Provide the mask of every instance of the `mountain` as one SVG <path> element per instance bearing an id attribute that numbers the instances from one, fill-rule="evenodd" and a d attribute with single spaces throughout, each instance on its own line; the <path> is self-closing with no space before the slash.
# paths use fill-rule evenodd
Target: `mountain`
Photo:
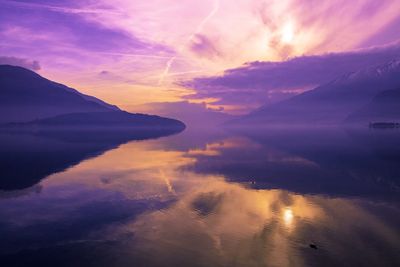
<path id="1" fill-rule="evenodd" d="M 70 92 L 75 93 L 81 96 L 85 99 L 96 103 L 109 109 L 116 111 L 121 110 L 116 105 L 112 105 L 105 102 L 95 97 L 81 93 L 77 90 L 66 86 L 65 85 L 53 82 L 53 83 L 57 85 L 61 88 Z"/>
<path id="2" fill-rule="evenodd" d="M 119 110 L 118 108 L 93 97 L 82 94 L 73 89 L 46 79 L 36 73 L 25 68 L 7 65 L 0 65 L 0 111 L 2 115 L 0 118 L 0 123 L 15 122 L 25 122 L 33 120 L 62 114 L 78 112 L 102 112 Z"/>
<path id="3" fill-rule="evenodd" d="M 346 120 L 348 122 L 362 122 L 366 123 L 371 122 L 383 122 L 400 121 L 400 88 L 397 89 L 384 91 L 375 96 L 371 101 L 360 109 L 350 114 Z"/>
<path id="4" fill-rule="evenodd" d="M 344 75 L 326 84 L 319 86 L 314 89 L 272 105 L 264 106 L 257 110 L 229 123 L 235 125 L 270 125 L 285 124 L 294 125 L 309 124 L 328 125 L 339 124 L 346 120 L 349 115 L 367 105 L 378 94 L 388 90 L 393 90 L 400 87 L 400 60 L 392 60 L 386 64 L 375 67 L 371 67 Z"/>
<path id="5" fill-rule="evenodd" d="M 111 126 L 115 129 L 128 127 L 137 129 L 146 127 L 151 128 L 171 128 L 175 132 L 185 129 L 185 125 L 181 122 L 177 120 L 156 116 L 141 114 L 133 114 L 123 111 L 118 108 L 92 96 L 85 95 L 72 88 L 66 86 L 46 79 L 36 73 L 25 68 L 7 65 L 0 65 L 0 123 L 3 129 L 9 127 L 13 128 L 26 129 L 32 126 L 39 127 L 47 127 L 54 126 L 87 128 L 90 127 L 101 127 L 103 128 Z"/>

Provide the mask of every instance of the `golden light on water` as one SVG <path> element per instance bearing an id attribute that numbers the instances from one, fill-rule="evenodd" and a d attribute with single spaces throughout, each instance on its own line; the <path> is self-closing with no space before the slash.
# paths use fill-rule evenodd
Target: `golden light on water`
<path id="1" fill-rule="evenodd" d="M 283 219 L 286 226 L 290 226 L 292 225 L 294 216 L 293 213 L 292 209 L 288 208 L 285 208 L 283 212 Z"/>

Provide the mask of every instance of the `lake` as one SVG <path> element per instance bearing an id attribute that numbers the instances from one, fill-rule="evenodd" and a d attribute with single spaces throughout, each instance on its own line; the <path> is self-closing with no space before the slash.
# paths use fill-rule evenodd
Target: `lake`
<path id="1" fill-rule="evenodd" d="M 296 129 L 223 130 L 219 129 L 209 130 L 189 129 L 179 134 L 154 139 L 134 138 L 101 138 L 93 132 L 91 136 L 40 133 L 0 134 L 0 266 L 228 266 L 400 266 L 400 130 L 323 128 L 319 129 Z"/>

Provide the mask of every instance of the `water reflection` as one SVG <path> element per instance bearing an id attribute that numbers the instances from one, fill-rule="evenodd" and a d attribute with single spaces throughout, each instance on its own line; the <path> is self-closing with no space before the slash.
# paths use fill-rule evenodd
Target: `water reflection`
<path id="1" fill-rule="evenodd" d="M 376 136 L 340 133 L 302 132 L 294 134 L 268 132 L 262 134 L 236 133 L 232 135 L 217 132 L 196 140 L 188 134 L 159 139 L 128 143 L 111 149 L 95 157 L 89 158 L 61 172 L 53 173 L 34 187 L 18 191 L 0 193 L 0 260 L 7 266 L 143 266 L 400 266 L 400 232 L 400 214 L 398 198 L 399 149 L 396 145 L 398 139 L 385 136 L 384 140 Z M 310 248 L 310 244 L 316 244 L 317 249 Z"/>
<path id="2" fill-rule="evenodd" d="M 121 144 L 134 140 L 142 140 L 161 137 L 176 133 L 178 131 L 171 129 L 147 130 L 145 129 L 132 131 L 128 129 L 110 130 L 88 129 L 56 130 L 40 130 L 36 129 L 23 131 L 2 129 L 0 133 L 0 171 L 2 178 L 0 181 L 0 190 L 14 190 L 27 188 L 34 185 L 47 176 L 53 173 L 61 171 L 80 162 L 81 161 L 98 155 Z"/>
<path id="3" fill-rule="evenodd" d="M 334 196 L 362 196 L 370 198 L 392 200 L 399 201 L 400 191 L 400 131 L 375 131 L 351 129 L 334 129 L 271 129 L 263 131 L 242 131 L 233 137 L 229 137 L 214 143 L 214 146 L 218 146 L 219 157 L 200 155 L 196 157 L 197 161 L 194 170 L 200 173 L 210 173 L 222 175 L 231 181 L 240 182 L 252 182 L 256 188 L 281 188 L 301 193 L 311 193 L 326 194 Z"/>
<path id="4" fill-rule="evenodd" d="M 283 211 L 283 219 L 284 223 L 289 229 L 292 224 L 293 222 L 293 212 L 291 208 L 290 207 L 286 207 Z"/>
<path id="5" fill-rule="evenodd" d="M 125 225 L 117 231 L 120 237 L 129 233 L 136 237 L 131 250 L 140 255 L 158 255 L 143 260 L 153 266 L 176 266 L 182 264 L 186 266 L 362 266 L 394 266 L 398 261 L 399 234 L 395 224 L 389 224 L 377 215 L 370 214 L 369 208 L 378 208 L 372 203 L 354 201 L 337 198 L 332 199 L 316 196 L 302 196 L 279 190 L 253 190 L 221 181 L 208 182 L 183 197 L 170 208 L 142 215 L 131 224 Z M 319 248 L 315 251 L 310 249 L 309 243 L 317 243 Z M 199 201 L 203 202 L 203 208 L 196 208 Z M 378 205 L 380 209 L 387 210 L 392 208 Z M 386 256 L 381 258 L 382 253 Z"/>

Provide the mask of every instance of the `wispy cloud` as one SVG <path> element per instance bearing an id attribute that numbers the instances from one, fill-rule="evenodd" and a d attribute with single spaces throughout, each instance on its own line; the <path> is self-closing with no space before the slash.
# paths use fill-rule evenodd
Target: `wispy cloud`
<path id="1" fill-rule="evenodd" d="M 319 1 L 317 6 L 314 1 L 296 0 L 238 0 L 233 3 L 227 0 L 220 0 L 218 6 L 215 1 L 209 0 L 200 2 L 192 0 L 185 0 L 178 3 L 167 0 L 150 0 L 143 3 L 133 3 L 127 0 L 119 0 L 114 3 L 127 12 L 123 17 L 105 15 L 100 17 L 102 22 L 133 32 L 141 37 L 163 43 L 171 47 L 175 47 L 181 56 L 187 57 L 197 66 L 204 66 L 215 71 L 239 65 L 249 61 L 262 60 L 280 60 L 305 54 L 313 54 L 354 49 L 388 24 L 397 17 L 400 3 L 395 0 L 376 1 L 372 0 L 354 1 L 341 0 L 335 1 Z M 206 58 L 199 54 L 192 51 L 193 43 L 200 32 L 202 40 L 212 41 L 211 45 L 218 51 L 222 51 L 220 58 Z M 164 10 L 167 5 L 170 9 Z"/>
<path id="2" fill-rule="evenodd" d="M 96 8 L 75 8 L 43 4 L 17 1 L 7 0 L 0 0 L 0 2 L 4 5 L 11 5 L 16 7 L 32 9 L 44 9 L 57 12 L 69 13 L 80 14 L 111 14 L 118 15 L 122 14 L 122 13 L 114 9 Z"/>
<path id="3" fill-rule="evenodd" d="M 220 5 L 220 1 L 219 0 L 215 0 L 213 7 L 209 14 L 203 19 L 200 21 L 199 25 L 197 25 L 196 29 L 188 38 L 186 42 L 182 43 L 181 47 L 180 45 L 178 51 L 178 52 L 182 52 L 182 51 L 188 43 L 192 42 L 195 37 L 201 32 L 206 24 L 218 11 Z M 168 74 L 171 67 L 176 58 L 175 56 L 170 58 L 167 62 L 164 70 L 160 77 L 159 84 L 160 85 L 162 84 L 165 78 Z"/>

